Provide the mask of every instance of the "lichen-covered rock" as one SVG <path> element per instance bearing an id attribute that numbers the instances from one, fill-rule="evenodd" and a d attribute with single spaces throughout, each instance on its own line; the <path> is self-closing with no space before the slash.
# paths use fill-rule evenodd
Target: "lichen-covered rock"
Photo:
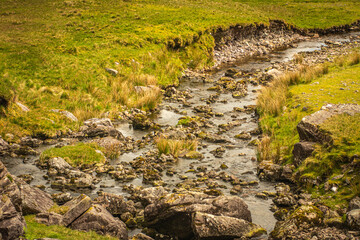
<path id="1" fill-rule="evenodd" d="M 62 205 L 69 201 L 73 199 L 72 195 L 68 192 L 64 193 L 63 192 L 61 193 L 56 193 L 51 195 L 53 200 L 59 205 Z"/>
<path id="2" fill-rule="evenodd" d="M 15 208 L 10 199 L 5 195 L 4 195 L 0 197 L 0 239 L 7 240 L 17 239 L 24 234 L 24 229 L 26 225 L 25 221 L 21 214 Z"/>
<path id="3" fill-rule="evenodd" d="M 354 209 L 356 210 L 351 210 L 351 211 L 347 213 L 346 218 L 346 222 L 350 229 L 357 231 L 360 231 L 360 209 Z"/>
<path id="4" fill-rule="evenodd" d="M 316 142 L 324 144 L 324 143 L 328 143 L 332 144 L 333 140 L 330 134 L 320 129 L 320 125 L 333 116 L 346 113 L 346 114 L 353 115 L 360 112 L 360 106 L 356 104 L 328 104 L 324 106 L 323 105 L 322 109 L 308 116 L 304 117 L 301 121 L 297 126 L 297 130 L 299 134 L 301 140 L 305 141 Z"/>
<path id="5" fill-rule="evenodd" d="M 265 233 L 267 231 L 258 225 L 251 223 L 245 220 L 231 217 L 223 216 L 217 216 L 209 214 L 196 212 L 194 215 L 192 222 L 192 228 L 196 239 L 211 239 L 215 240 L 217 239 L 221 240 L 225 239 L 242 238 L 247 238 L 256 237 Z"/>
<path id="6" fill-rule="evenodd" d="M 161 187 L 152 187 L 143 189 L 135 196 L 137 196 L 137 200 L 140 200 L 144 206 L 154 203 L 159 199 L 167 195 L 169 192 L 164 189 L 166 188 L 159 186 Z"/>
<path id="7" fill-rule="evenodd" d="M 68 226 L 75 220 L 84 213 L 90 208 L 92 204 L 91 199 L 87 196 L 83 194 L 81 194 L 81 195 L 63 205 L 69 208 L 69 209 L 63 216 L 62 225 L 67 226 Z"/>
<path id="8" fill-rule="evenodd" d="M 99 205 L 93 205 L 83 214 L 70 224 L 70 228 L 77 230 L 88 231 L 94 231 L 100 234 L 105 235 L 107 234 L 111 236 L 116 237 L 122 240 L 128 240 L 128 235 L 127 231 L 126 226 L 122 221 L 117 218 L 113 217 L 105 208 Z"/>
<path id="9" fill-rule="evenodd" d="M 20 139 L 20 145 L 25 146 L 32 147 L 30 148 L 35 148 L 40 146 L 41 143 L 42 145 L 42 141 L 38 139 L 30 137 L 31 136 L 27 136 Z"/>
<path id="10" fill-rule="evenodd" d="M 9 154 L 10 146 L 5 140 L 4 141 L 0 135 L 0 157 L 1 155 L 5 155 Z"/>
<path id="11" fill-rule="evenodd" d="M 349 207 L 348 209 L 349 211 L 357 209 L 360 209 L 360 197 L 356 196 L 358 197 L 353 198 L 349 203 Z"/>
<path id="12" fill-rule="evenodd" d="M 303 228 L 309 229 L 310 227 L 314 227 L 319 226 L 322 222 L 323 218 L 323 214 L 321 210 L 314 206 L 310 205 L 303 205 L 296 209 L 290 214 L 288 216 L 285 221 L 281 221 L 277 222 L 274 229 L 271 233 L 271 237 L 275 239 L 285 239 L 286 237 L 293 236 L 301 232 Z M 303 238 L 299 237 L 298 239 L 306 239 L 308 238 Z"/>
<path id="13" fill-rule="evenodd" d="M 93 201 L 100 205 L 104 207 L 113 215 L 119 216 L 126 212 L 135 213 L 136 211 L 135 207 L 133 206 L 128 205 L 123 196 L 118 195 L 109 193 L 101 193 L 101 195 Z"/>
<path id="14" fill-rule="evenodd" d="M 18 212 L 22 212 L 22 200 L 20 191 L 15 181 L 16 177 L 15 177 L 8 172 L 6 168 L 0 160 L 0 194 L 3 196 L 8 196 L 10 199 L 12 203 Z"/>

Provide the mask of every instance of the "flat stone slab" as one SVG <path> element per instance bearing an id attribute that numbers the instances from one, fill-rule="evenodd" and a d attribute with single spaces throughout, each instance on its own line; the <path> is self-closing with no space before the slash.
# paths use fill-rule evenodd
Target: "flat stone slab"
<path id="1" fill-rule="evenodd" d="M 305 141 L 323 143 L 321 144 L 330 143 L 330 145 L 333 141 L 332 137 L 327 133 L 320 130 L 320 125 L 330 118 L 337 115 L 344 114 L 348 114 L 352 116 L 360 112 L 360 106 L 356 104 L 328 104 L 323 106 L 320 110 L 308 116 L 304 117 L 301 121 L 297 126 L 297 130 L 300 136 L 300 140 Z"/>

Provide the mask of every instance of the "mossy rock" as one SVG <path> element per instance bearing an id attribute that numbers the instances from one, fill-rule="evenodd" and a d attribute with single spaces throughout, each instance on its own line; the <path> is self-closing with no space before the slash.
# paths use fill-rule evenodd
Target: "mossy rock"
<path id="1" fill-rule="evenodd" d="M 314 206 L 310 205 L 303 205 L 295 210 L 291 215 L 290 218 L 294 220 L 296 223 L 297 224 L 307 223 L 311 225 L 317 225 L 321 224 L 323 218 L 323 214 L 321 210 L 318 208 Z"/>

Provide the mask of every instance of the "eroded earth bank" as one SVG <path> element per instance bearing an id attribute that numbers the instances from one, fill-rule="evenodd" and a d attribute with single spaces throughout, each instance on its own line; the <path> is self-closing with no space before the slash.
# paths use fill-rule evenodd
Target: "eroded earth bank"
<path id="1" fill-rule="evenodd" d="M 53 139 L 23 138 L 19 144 L 9 144 L 0 138 L 1 165 L 0 180 L 2 198 L 0 202 L 0 231 L 3 239 L 15 239 L 23 234 L 26 224 L 23 216 L 36 214 L 35 221 L 49 225 L 62 225 L 75 230 L 95 231 L 100 234 L 123 239 L 271 239 L 354 239 L 359 238 L 360 214 L 358 197 L 352 200 L 349 208 L 338 212 L 317 204 L 317 200 L 294 187 L 293 169 L 291 165 L 281 166 L 268 162 L 258 167 L 257 148 L 261 137 L 256 110 L 257 95 L 261 87 L 287 71 L 295 71 L 299 66 L 300 51 L 302 63 L 309 66 L 325 62 L 332 62 L 336 56 L 343 55 L 360 45 L 360 39 L 356 24 L 349 26 L 322 31 L 305 32 L 275 21 L 269 26 L 252 26 L 235 28 L 214 36 L 218 44 L 214 53 L 216 63 L 213 69 L 203 72 L 185 71 L 178 86 L 169 86 L 163 89 L 163 99 L 156 111 L 149 113 L 136 109 L 129 109 L 119 114 L 118 119 L 98 118 L 85 121 L 80 131 Z M 75 161 L 83 155 L 98 159 L 97 163 Z M 326 221 L 330 219 L 338 219 L 352 211 L 345 221 Z M 139 87 L 137 91 L 151 91 L 151 87 Z M 287 221 L 286 212 L 297 209 Z M 275 233 L 271 234 L 278 220 Z"/>

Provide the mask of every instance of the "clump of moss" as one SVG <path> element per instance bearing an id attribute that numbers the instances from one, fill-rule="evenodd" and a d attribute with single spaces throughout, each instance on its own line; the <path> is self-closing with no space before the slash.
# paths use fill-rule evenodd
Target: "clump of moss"
<path id="1" fill-rule="evenodd" d="M 42 153 L 40 157 L 40 161 L 45 161 L 51 158 L 57 157 L 61 157 L 68 162 L 71 166 L 76 167 L 87 165 L 93 165 L 97 163 L 105 163 L 106 160 L 103 154 L 96 150 L 103 150 L 100 146 L 94 143 L 77 143 L 79 144 L 66 146 L 59 148 L 51 148 L 46 150 Z"/>
<path id="2" fill-rule="evenodd" d="M 63 226 L 55 225 L 47 226 L 43 224 L 37 223 L 35 220 L 35 215 L 29 215 L 25 217 L 27 226 L 25 230 L 25 238 L 31 240 L 41 238 L 53 238 L 66 240 L 81 239 L 107 240 L 114 240 L 118 238 L 107 236 L 102 236 L 92 231 L 88 232 L 84 232 L 70 229 Z"/>

